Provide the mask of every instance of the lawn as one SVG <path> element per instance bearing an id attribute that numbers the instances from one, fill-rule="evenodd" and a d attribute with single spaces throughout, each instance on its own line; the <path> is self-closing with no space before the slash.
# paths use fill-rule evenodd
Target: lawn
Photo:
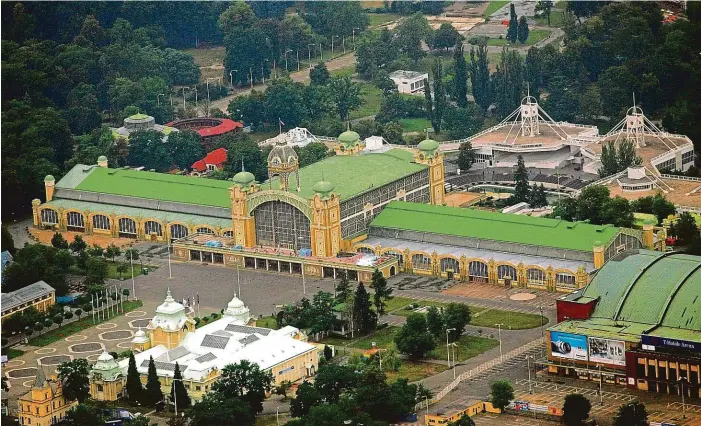
<path id="1" fill-rule="evenodd" d="M 550 35 L 551 31 L 547 30 L 538 29 L 534 29 L 529 32 L 529 36 L 526 41 L 525 45 L 532 45 L 546 38 Z M 488 38 L 488 45 L 493 46 L 517 46 L 521 44 L 518 42 L 512 45 L 508 41 L 506 38 Z"/>
<path id="2" fill-rule="evenodd" d="M 566 17 L 564 9 L 557 9 L 553 8 L 551 11 L 550 22 L 550 27 L 564 28 L 566 23 Z M 536 17 L 534 18 L 537 24 L 541 26 L 548 26 L 547 17 L 543 16 L 544 17 Z"/>
<path id="3" fill-rule="evenodd" d="M 500 323 L 504 324 L 503 328 L 516 330 L 536 328 L 541 326 L 541 316 L 536 314 L 532 314 L 499 310 L 493 309 L 481 312 L 479 315 L 474 315 L 469 325 L 480 327 L 486 327 L 495 328 L 495 324 Z M 548 318 L 543 316 L 542 324 L 545 325 L 548 323 Z"/>
<path id="4" fill-rule="evenodd" d="M 79 320 L 70 323 L 66 325 L 50 331 L 29 340 L 29 345 L 34 346 L 42 347 L 63 339 L 71 335 L 92 327 L 103 322 L 110 320 L 115 317 L 97 320 L 93 323 L 92 315 L 87 315 Z M 127 301 L 123 303 L 125 313 L 135 310 L 143 306 L 143 301 Z"/>
<path id="5" fill-rule="evenodd" d="M 387 327 L 376 331 L 376 332 L 371 335 L 354 341 L 350 346 L 357 349 L 368 350 L 373 348 L 372 342 L 375 342 L 377 347 L 384 349 L 395 348 L 394 339 L 395 335 L 399 332 L 400 328 L 398 327 Z"/>
<path id="6" fill-rule="evenodd" d="M 384 14 L 368 13 L 370 27 L 374 27 L 379 26 L 388 22 L 394 21 L 400 18 L 400 16 L 395 14 Z"/>
<path id="7" fill-rule="evenodd" d="M 25 352 L 21 350 L 13 348 L 7 348 L 6 353 L 4 349 L 3 351 L 8 357 L 8 359 L 12 359 L 20 356 L 24 354 Z"/>
<path id="8" fill-rule="evenodd" d="M 400 368 L 398 372 L 390 371 L 385 371 L 388 381 L 391 382 L 395 381 L 400 378 L 406 378 L 409 382 L 413 382 L 421 380 L 427 377 L 435 375 L 448 369 L 447 365 L 431 363 L 403 360 Z"/>
<path id="9" fill-rule="evenodd" d="M 483 13 L 483 17 L 487 18 L 493 14 L 495 12 L 510 2 L 508 1 L 490 1 L 487 7 Z"/>
<path id="10" fill-rule="evenodd" d="M 352 77 L 352 76 L 356 71 L 356 66 L 354 65 L 350 65 L 345 67 L 329 71 L 329 72 L 332 77 L 346 77 L 344 76 Z"/>
<path id="11" fill-rule="evenodd" d="M 224 72 L 223 69 L 209 68 L 213 66 L 217 67 L 222 66 L 226 55 L 225 49 L 222 45 L 207 49 L 195 49 L 197 48 L 184 49 L 183 51 L 193 56 L 195 61 L 201 68 L 200 82 L 205 82 L 207 78 L 217 78 L 222 77 Z"/>
<path id="12" fill-rule="evenodd" d="M 395 296 L 387 302 L 386 305 L 386 312 L 390 312 L 404 307 L 416 301 L 414 299 L 403 297 Z"/>
<path id="13" fill-rule="evenodd" d="M 373 84 L 367 83 L 360 83 L 361 87 L 361 107 L 357 110 L 351 112 L 349 119 L 355 119 L 375 115 L 379 112 L 382 98 L 382 91 Z"/>
<path id="14" fill-rule="evenodd" d="M 433 306 L 441 308 L 446 307 L 449 303 L 430 301 L 426 301 L 412 300 L 421 306 Z M 407 316 L 415 312 L 414 310 L 408 309 L 400 309 L 392 314 L 402 316 Z M 470 310 L 473 315 L 477 313 L 482 312 L 485 308 L 470 306 Z"/>
<path id="15" fill-rule="evenodd" d="M 415 132 L 424 133 L 426 128 L 433 128 L 429 119 L 423 118 L 406 118 L 404 119 L 400 119 L 399 122 L 402 126 L 404 133 Z"/>
<path id="16" fill-rule="evenodd" d="M 130 262 L 118 262 L 114 263 L 110 261 L 107 262 L 108 268 L 108 274 L 107 278 L 112 279 L 119 279 L 121 275 L 117 271 L 117 266 L 123 263 L 127 265 L 127 271 L 122 273 L 121 277 L 125 279 L 131 278 L 131 266 Z M 142 274 L 142 270 L 139 263 L 134 263 L 134 277 L 138 276 Z M 146 265 L 145 263 L 144 268 L 147 268 L 150 272 L 158 268 L 153 265 Z"/>
<path id="17" fill-rule="evenodd" d="M 275 318 L 271 316 L 267 316 L 256 320 L 256 326 L 259 327 L 274 329 L 278 329 L 277 323 Z"/>
<path id="18" fill-rule="evenodd" d="M 454 353 L 458 362 L 461 362 L 487 351 L 499 345 L 498 340 L 482 337 L 466 336 L 464 335 L 457 341 L 458 345 Z M 445 341 L 442 341 L 442 345 L 439 341 L 437 347 L 429 354 L 428 358 L 432 359 L 447 360 L 447 351 Z"/>

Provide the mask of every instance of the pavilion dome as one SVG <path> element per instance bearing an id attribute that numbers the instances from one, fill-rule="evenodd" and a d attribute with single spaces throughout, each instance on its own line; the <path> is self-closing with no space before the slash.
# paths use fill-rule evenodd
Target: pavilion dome
<path id="1" fill-rule="evenodd" d="M 351 130 L 347 130 L 340 134 L 338 138 L 339 142 L 345 145 L 353 145 L 360 142 L 360 137 L 358 133 L 354 131 Z"/>
<path id="2" fill-rule="evenodd" d="M 255 177 L 251 172 L 245 171 L 241 171 L 234 175 L 233 179 L 232 179 L 234 183 L 239 184 L 237 185 L 247 186 L 251 184 L 255 181 Z"/>
<path id="3" fill-rule="evenodd" d="M 100 155 L 97 160 L 99 162 L 103 161 L 107 161 L 109 159 L 106 156 L 102 155 Z"/>
<path id="4" fill-rule="evenodd" d="M 323 180 L 318 182 L 312 187 L 312 190 L 316 193 L 320 194 L 323 196 L 328 196 L 335 188 L 334 186 L 331 182 Z"/>
<path id="5" fill-rule="evenodd" d="M 55 179 L 53 175 L 47 175 L 44 180 L 44 182 L 55 182 Z"/>
<path id="6" fill-rule="evenodd" d="M 228 302 L 227 308 L 222 315 L 235 319 L 239 324 L 247 324 L 250 318 L 250 309 L 245 306 L 244 302 L 235 295 L 229 303 Z"/>
<path id="7" fill-rule="evenodd" d="M 277 166 L 282 165 L 294 165 L 298 163 L 298 156 L 296 152 L 293 147 L 286 144 L 279 144 L 274 146 L 267 157 L 267 161 L 269 165 Z"/>
<path id="8" fill-rule="evenodd" d="M 114 357 L 105 351 L 98 357 L 96 364 L 93 365 L 90 372 L 91 377 L 97 373 L 99 374 L 101 379 L 104 380 L 110 381 L 121 375 L 121 370 L 118 364 L 115 360 Z"/>
<path id="9" fill-rule="evenodd" d="M 151 321 L 150 327 L 155 328 L 159 327 L 165 330 L 175 331 L 181 329 L 187 320 L 186 308 L 180 303 L 176 302 L 172 296 L 170 289 L 168 289 L 166 297 L 163 303 L 156 308 L 156 314 Z"/>
<path id="10" fill-rule="evenodd" d="M 439 144 L 437 141 L 430 139 L 426 139 L 422 141 L 417 146 L 419 150 L 427 152 L 432 152 L 439 148 Z"/>
<path id="11" fill-rule="evenodd" d="M 148 343 L 149 339 L 146 333 L 140 327 L 138 331 L 134 333 L 134 336 L 131 342 L 135 344 L 139 344 Z"/>

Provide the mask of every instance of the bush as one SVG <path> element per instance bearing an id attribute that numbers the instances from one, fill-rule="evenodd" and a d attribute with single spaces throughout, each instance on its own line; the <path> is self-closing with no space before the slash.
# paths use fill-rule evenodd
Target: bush
<path id="1" fill-rule="evenodd" d="M 48 319 L 48 318 L 44 320 L 44 325 L 46 328 L 50 328 L 54 323 L 52 319 Z"/>
<path id="2" fill-rule="evenodd" d="M 212 313 L 210 316 L 212 320 L 216 320 L 219 316 L 220 315 L 216 313 Z"/>

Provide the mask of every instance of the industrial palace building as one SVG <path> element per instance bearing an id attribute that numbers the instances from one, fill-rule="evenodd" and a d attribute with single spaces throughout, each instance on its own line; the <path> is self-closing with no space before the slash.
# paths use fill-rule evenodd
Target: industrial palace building
<path id="1" fill-rule="evenodd" d="M 257 183 L 252 173 L 244 171 L 235 174 L 233 182 L 109 167 L 103 155 L 95 165 L 76 165 L 58 182 L 51 176 L 46 176 L 46 202 L 32 201 L 35 227 L 172 243 L 174 256 L 180 260 L 335 278 L 343 270 L 353 279 L 368 281 L 375 268 L 388 277 L 402 271 L 464 280 L 566 291 L 584 287 L 591 273 L 619 251 L 654 246 L 653 228 L 640 231 L 565 221 L 456 208 L 444 206 L 444 157 L 436 141 L 426 139 L 415 148 L 402 149 L 381 144 L 365 146 L 354 131 L 341 133 L 335 146 L 335 155 L 300 169 L 296 153 L 290 145 L 275 145 L 268 158 L 269 182 Z"/>

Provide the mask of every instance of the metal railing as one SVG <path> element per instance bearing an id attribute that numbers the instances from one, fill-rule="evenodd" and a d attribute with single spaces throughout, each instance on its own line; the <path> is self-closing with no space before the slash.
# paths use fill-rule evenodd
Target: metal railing
<path id="1" fill-rule="evenodd" d="M 541 337 L 515 349 L 505 354 L 501 357 L 496 358 L 490 361 L 461 374 L 436 395 L 428 401 L 429 405 L 437 402 L 458 386 L 463 381 L 469 379 L 481 373 L 497 366 L 504 362 L 522 354 L 545 343 L 545 339 Z M 415 409 L 420 409 L 426 402 L 422 401 L 417 403 Z"/>
<path id="2" fill-rule="evenodd" d="M 660 177 L 667 179 L 680 180 L 684 181 L 701 182 L 701 178 L 697 177 L 684 176 L 665 174 L 660 174 Z"/>

